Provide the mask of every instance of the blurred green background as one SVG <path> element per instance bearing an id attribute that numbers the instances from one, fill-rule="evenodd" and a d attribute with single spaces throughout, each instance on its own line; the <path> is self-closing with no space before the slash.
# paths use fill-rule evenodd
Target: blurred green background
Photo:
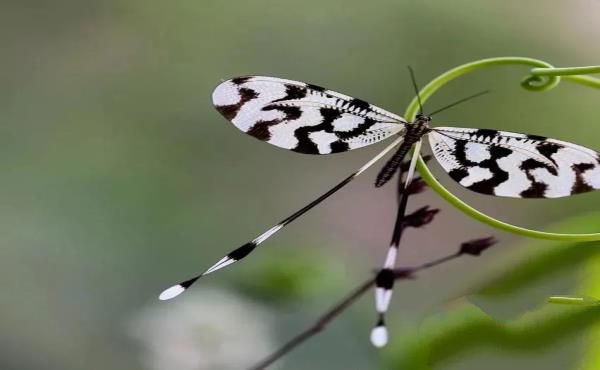
<path id="1" fill-rule="evenodd" d="M 382 263 L 391 231 L 396 204 L 393 185 L 377 191 L 372 185 L 376 171 L 370 172 L 268 242 L 246 262 L 204 280 L 175 302 L 159 303 L 156 298 L 160 290 L 207 267 L 223 255 L 308 202 L 368 160 L 381 146 L 325 157 L 305 156 L 275 148 L 243 135 L 213 109 L 209 95 L 221 79 L 248 74 L 263 74 L 311 82 L 362 98 L 401 115 L 412 96 L 405 65 L 413 65 L 422 84 L 454 66 L 481 58 L 512 55 L 540 58 L 560 67 L 599 64 L 599 0 L 501 1 L 245 1 L 181 0 L 31 1 L 0 1 L 0 163 L 2 176 L 0 183 L 0 370 L 138 370 L 243 369 L 305 326 Z M 417 280 L 398 285 L 390 316 L 391 345 L 381 352 L 372 348 L 367 337 L 375 318 L 371 295 L 360 301 L 322 333 L 281 361 L 280 369 L 481 369 L 597 369 L 594 352 L 600 338 L 592 326 L 600 312 L 544 305 L 547 295 L 577 292 L 600 297 L 595 244 L 580 246 L 525 240 L 493 230 L 457 212 L 429 192 L 412 199 L 412 208 L 427 204 L 443 210 L 427 231 L 410 231 L 403 242 L 400 258 L 403 264 L 419 263 L 454 251 L 462 240 L 494 234 L 502 244 L 477 259 L 467 258 L 424 273 Z M 428 103 L 431 109 L 485 88 L 494 93 L 438 115 L 436 124 L 521 131 L 555 137 L 600 149 L 598 92 L 565 82 L 547 93 L 529 93 L 518 86 L 527 68 L 504 67 L 477 72 L 450 84 Z M 430 165 L 443 183 L 470 203 L 499 218 L 524 226 L 566 231 L 600 231 L 600 216 L 587 213 L 598 209 L 600 192 L 547 201 L 496 199 L 461 190 L 434 164 Z"/>

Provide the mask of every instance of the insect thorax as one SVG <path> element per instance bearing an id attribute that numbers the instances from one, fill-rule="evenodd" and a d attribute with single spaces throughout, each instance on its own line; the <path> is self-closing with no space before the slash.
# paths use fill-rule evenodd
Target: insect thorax
<path id="1" fill-rule="evenodd" d="M 418 114 L 416 118 L 411 124 L 407 125 L 407 130 L 405 136 L 406 140 L 413 143 L 421 139 L 422 136 L 426 134 L 430 131 L 429 123 L 431 122 L 431 117 L 422 114 Z"/>

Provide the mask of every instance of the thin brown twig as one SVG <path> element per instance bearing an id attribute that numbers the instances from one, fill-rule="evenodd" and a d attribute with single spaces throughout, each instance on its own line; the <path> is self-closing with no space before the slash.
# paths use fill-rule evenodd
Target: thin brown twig
<path id="1" fill-rule="evenodd" d="M 277 350 L 250 368 L 248 370 L 260 370 L 264 369 L 282 357 L 313 336 L 324 330 L 329 323 L 372 288 L 376 282 L 374 277 L 365 281 L 323 314 L 310 326 L 294 337 Z M 424 264 L 413 267 L 405 268 L 398 268 L 394 270 L 396 280 L 400 280 L 412 278 L 415 272 L 430 268 L 452 260 L 462 255 L 461 253 L 455 253 Z"/>
<path id="2" fill-rule="evenodd" d="M 324 330 L 326 326 L 377 284 L 375 276 L 365 281 L 321 315 L 313 324 L 298 334 L 273 353 L 269 355 L 253 366 L 248 370 L 260 370 L 264 369 L 303 343 L 310 338 Z M 463 243 L 457 252 L 423 264 L 407 268 L 394 268 L 394 280 L 412 279 L 416 272 L 431 268 L 450 261 L 464 255 L 477 256 L 496 242 L 493 238 L 482 238 Z M 403 188 L 402 176 L 407 169 L 405 164 L 399 168 L 397 193 L 399 202 L 399 208 L 392 237 L 392 243 L 399 244 L 403 231 L 406 226 L 403 222 L 407 219 L 405 215 L 408 196 L 420 192 L 418 185 L 413 191 Z M 417 216 L 411 215 L 415 218 L 410 226 L 415 227 L 420 227 L 430 222 L 438 210 L 430 210 L 426 207 L 415 212 L 422 212 Z"/>
<path id="3" fill-rule="evenodd" d="M 264 369 L 311 337 L 322 331 L 327 325 L 331 321 L 365 293 L 373 286 L 375 282 L 374 277 L 364 282 L 352 292 L 328 310 L 312 325 L 297 335 L 286 343 L 279 349 L 262 360 L 248 370 L 259 370 Z"/>

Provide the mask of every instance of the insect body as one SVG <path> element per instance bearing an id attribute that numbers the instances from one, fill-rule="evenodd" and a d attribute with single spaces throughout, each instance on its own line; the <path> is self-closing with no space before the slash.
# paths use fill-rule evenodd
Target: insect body
<path id="1" fill-rule="evenodd" d="M 170 299 L 182 293 L 199 278 L 242 259 L 252 252 L 256 247 L 312 208 L 353 180 L 394 148 L 398 148 L 377 177 L 376 186 L 384 185 L 394 174 L 405 156 L 414 144 L 419 150 L 423 136 L 427 136 L 434 156 L 449 176 L 463 186 L 478 193 L 514 198 L 559 198 L 600 188 L 600 154 L 590 149 L 570 143 L 540 136 L 485 129 L 446 127 L 431 127 L 431 116 L 420 113 L 412 124 L 399 116 L 361 100 L 307 83 L 270 77 L 246 76 L 223 81 L 213 92 L 213 102 L 217 110 L 240 130 L 258 139 L 282 148 L 306 154 L 327 154 L 343 152 L 376 143 L 394 136 L 393 142 L 368 162 L 328 191 L 307 205 L 227 255 L 203 273 L 163 291 L 159 299 Z M 381 310 L 385 310 L 391 294 L 381 289 L 376 292 Z M 386 269 L 394 266 L 397 246 L 392 245 L 386 259 Z"/>

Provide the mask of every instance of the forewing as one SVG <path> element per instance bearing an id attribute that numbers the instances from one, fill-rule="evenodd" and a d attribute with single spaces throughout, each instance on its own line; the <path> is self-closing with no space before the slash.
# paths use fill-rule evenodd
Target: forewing
<path id="1" fill-rule="evenodd" d="M 435 157 L 452 178 L 466 188 L 480 193 L 506 197 L 527 198 L 556 198 L 589 191 L 600 188 L 600 154 L 590 149 L 575 144 L 539 136 L 492 130 L 443 127 L 438 127 L 429 133 L 429 140 Z"/>
<path id="2" fill-rule="evenodd" d="M 212 95 L 213 103 L 218 111 L 238 128 L 251 136 L 279 147 L 307 154 L 326 154 L 346 151 L 375 143 L 403 130 L 405 122 L 401 117 L 358 99 L 306 83 L 270 77 L 254 76 L 245 76 L 225 81 L 216 87 Z"/>

